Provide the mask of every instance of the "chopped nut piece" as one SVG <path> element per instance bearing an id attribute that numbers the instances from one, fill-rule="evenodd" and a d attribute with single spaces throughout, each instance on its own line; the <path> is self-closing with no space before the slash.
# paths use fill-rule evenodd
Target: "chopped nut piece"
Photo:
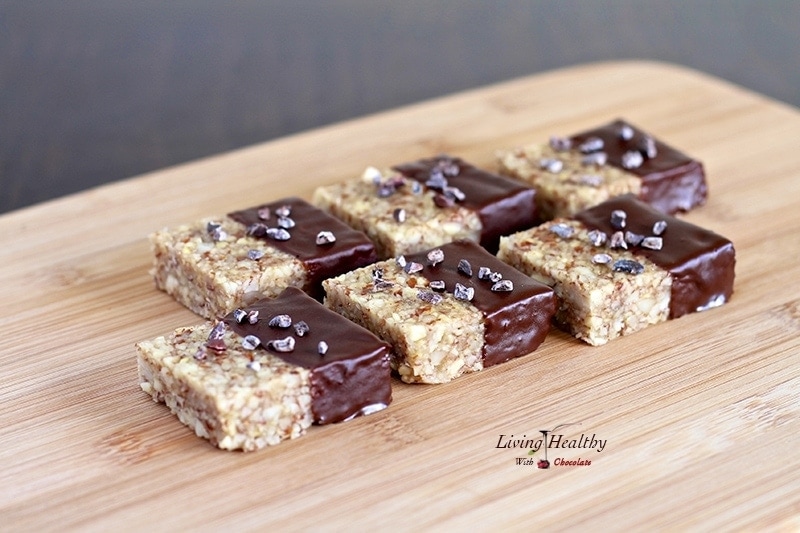
<path id="1" fill-rule="evenodd" d="M 625 239 L 622 231 L 617 231 L 612 234 L 611 238 L 610 243 L 611 248 L 616 249 L 627 249 L 627 243 Z"/>
<path id="2" fill-rule="evenodd" d="M 233 316 L 235 320 L 239 323 L 242 323 L 247 317 L 247 312 L 242 309 L 239 308 L 233 311 Z"/>
<path id="3" fill-rule="evenodd" d="M 600 166 L 604 166 L 607 162 L 607 154 L 604 152 L 596 152 L 585 155 L 581 160 L 581 163 L 586 166 L 593 165 Z"/>
<path id="4" fill-rule="evenodd" d="M 581 144 L 580 143 L 579 149 L 581 152 L 586 153 L 598 152 L 604 148 L 604 142 L 601 138 L 597 137 L 591 137 Z"/>
<path id="5" fill-rule="evenodd" d="M 667 227 L 667 222 L 663 220 L 658 220 L 660 221 L 655 222 L 652 229 L 654 235 L 659 236 L 663 234 Z"/>
<path id="6" fill-rule="evenodd" d="M 440 295 L 430 291 L 421 291 L 416 295 L 419 299 L 431 304 L 435 305 L 440 303 L 444 298 Z"/>
<path id="7" fill-rule="evenodd" d="M 630 150 L 632 151 L 625 152 L 622 156 L 622 166 L 626 169 L 634 169 L 639 167 L 643 164 L 644 160 L 642 154 L 638 151 Z"/>
<path id="8" fill-rule="evenodd" d="M 563 167 L 563 163 L 560 159 L 552 158 L 544 158 L 539 161 L 540 168 L 544 169 L 552 173 L 558 173 L 562 171 Z"/>
<path id="9" fill-rule="evenodd" d="M 608 238 L 607 234 L 603 231 L 594 229 L 588 232 L 588 236 L 589 240 L 593 245 L 598 246 L 603 246 L 607 242 Z"/>
<path id="10" fill-rule="evenodd" d="M 430 287 L 432 290 L 441 292 L 445 290 L 446 289 L 446 285 L 445 281 L 441 280 L 434 280 L 430 282 Z"/>
<path id="11" fill-rule="evenodd" d="M 252 260 L 256 260 L 256 261 L 263 258 L 265 254 L 263 251 L 254 249 L 252 249 L 248 251 L 248 258 Z"/>
<path id="12" fill-rule="evenodd" d="M 271 238 L 277 241 L 285 241 L 290 239 L 291 237 L 290 233 L 284 228 L 268 228 L 266 231 L 266 235 Z"/>
<path id="13" fill-rule="evenodd" d="M 614 210 L 611 214 L 610 221 L 611 225 L 616 229 L 620 230 L 625 228 L 626 226 L 627 213 L 622 210 Z"/>
<path id="14" fill-rule="evenodd" d="M 593 254 L 592 261 L 593 263 L 598 264 L 607 264 L 611 262 L 613 258 L 609 255 L 605 253 L 599 253 L 594 255 Z"/>
<path id="15" fill-rule="evenodd" d="M 566 224 L 561 223 L 557 223 L 550 226 L 550 231 L 554 233 L 560 237 L 566 239 L 572 237 L 574 233 L 574 229 L 570 226 Z"/>
<path id="16" fill-rule="evenodd" d="M 288 217 L 279 217 L 277 221 L 277 225 L 281 228 L 287 229 L 291 229 L 296 226 L 296 222 L 291 218 L 287 216 Z"/>
<path id="17" fill-rule="evenodd" d="M 626 243 L 633 246 L 637 246 L 644 240 L 644 236 L 630 231 L 625 231 L 624 237 Z"/>
<path id="18" fill-rule="evenodd" d="M 396 208 L 393 212 L 393 216 L 394 220 L 398 223 L 401 223 L 405 222 L 407 217 L 406 210 L 402 208 Z"/>

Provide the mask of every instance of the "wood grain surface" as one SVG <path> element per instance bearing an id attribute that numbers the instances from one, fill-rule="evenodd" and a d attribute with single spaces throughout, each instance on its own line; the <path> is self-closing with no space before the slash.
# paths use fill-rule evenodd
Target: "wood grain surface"
<path id="1" fill-rule="evenodd" d="M 611 530 L 700 528 L 704 529 L 800 528 L 800 438 L 800 215 L 800 114 L 796 109 L 699 73 L 666 64 L 619 62 L 587 65 L 524 78 L 335 125 L 139 177 L 0 216 L 0 322 L 3 328 L 0 374 L 0 514 L 3 526 L 17 530 L 66 529 L 340 529 L 356 523 L 361 529 L 561 529 L 601 525 Z M 359 175 L 366 165 L 382 166 L 444 151 L 494 169 L 494 150 L 594 126 L 621 116 L 705 162 L 710 188 L 709 204 L 684 218 L 731 238 L 737 249 L 737 275 L 733 301 L 719 309 L 687 316 L 594 348 L 556 331 L 531 355 L 440 386 L 413 386 L 394 381 L 394 402 L 386 411 L 339 425 L 314 427 L 302 438 L 255 453 L 229 453 L 215 449 L 139 390 L 133 344 L 199 320 L 152 285 L 147 234 L 156 229 L 294 194 L 308 198 L 316 186 Z M 548 471 L 515 463 L 527 450 L 497 448 L 501 435 L 539 437 L 539 431 L 565 423 L 564 440 L 592 436 L 606 441 L 605 449 L 549 449 L 549 459 L 590 459 L 591 466 L 552 466 Z"/>

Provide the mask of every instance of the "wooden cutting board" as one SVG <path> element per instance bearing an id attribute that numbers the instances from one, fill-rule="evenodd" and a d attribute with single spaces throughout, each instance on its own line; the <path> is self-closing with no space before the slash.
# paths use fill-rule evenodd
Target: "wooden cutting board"
<path id="1" fill-rule="evenodd" d="M 800 114 L 798 110 L 699 73 L 674 66 L 642 62 L 617 62 L 581 66 L 520 79 L 339 124 L 145 175 L 0 217 L 0 314 L 3 331 L 0 352 L 0 517 L 12 529 L 221 528 L 340 529 L 354 523 L 361 529 L 474 528 L 501 530 L 605 525 L 609 529 L 800 527 L 800 261 Z M 596 348 L 555 331 L 534 354 L 439 387 L 394 384 L 394 403 L 382 413 L 337 425 L 312 428 L 306 436 L 253 454 L 223 452 L 197 437 L 139 389 L 133 344 L 199 320 L 152 286 L 147 235 L 156 229 L 294 194 L 309 198 L 314 187 L 360 175 L 366 165 L 381 166 L 446 152 L 495 169 L 493 151 L 592 127 L 621 116 L 704 162 L 710 185 L 709 204 L 685 217 L 732 239 L 737 249 L 737 274 L 733 301 L 719 309 L 687 316 Z M 550 462 L 589 460 L 591 465 L 538 469 L 515 459 L 544 456 L 498 445 L 560 425 L 561 443 L 604 441 L 604 447 L 549 449 Z"/>

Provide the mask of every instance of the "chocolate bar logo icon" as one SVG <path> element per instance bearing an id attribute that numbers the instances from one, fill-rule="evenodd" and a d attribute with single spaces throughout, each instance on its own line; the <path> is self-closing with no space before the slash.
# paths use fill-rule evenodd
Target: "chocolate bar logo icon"
<path id="1" fill-rule="evenodd" d="M 527 449 L 527 456 L 535 456 L 539 454 L 538 458 L 532 457 L 515 457 L 516 464 L 530 466 L 534 465 L 541 469 L 548 469 L 552 466 L 591 466 L 591 459 L 570 459 L 563 457 L 557 457 L 552 463 L 548 457 L 548 450 L 564 451 L 569 450 L 593 450 L 598 453 L 602 452 L 607 444 L 607 439 L 600 438 L 596 433 L 582 433 L 578 436 L 569 436 L 559 430 L 569 426 L 578 425 L 576 422 L 568 424 L 560 424 L 550 429 L 539 430 L 541 436 L 537 438 L 530 438 L 526 435 L 519 436 L 500 434 L 495 448 Z"/>

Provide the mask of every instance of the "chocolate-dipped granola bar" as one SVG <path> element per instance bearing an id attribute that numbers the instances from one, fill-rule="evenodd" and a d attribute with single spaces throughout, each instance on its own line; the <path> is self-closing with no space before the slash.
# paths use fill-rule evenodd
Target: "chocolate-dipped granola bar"
<path id="1" fill-rule="evenodd" d="M 368 329 L 393 345 L 392 366 L 404 382 L 443 383 L 469 372 L 474 372 L 532 352 L 541 344 L 547 334 L 555 307 L 554 291 L 498 260 L 474 242 L 462 240 L 426 251 L 377 263 L 322 282 L 326 292 L 325 305 Z"/>
<path id="2" fill-rule="evenodd" d="M 287 286 L 298 287 L 321 299 L 322 294 L 320 280 L 377 261 L 373 243 L 365 235 L 299 198 L 287 198 L 278 201 L 231 213 L 223 217 L 207 218 L 194 223 L 156 232 L 150 238 L 155 257 L 153 273 L 157 287 L 171 295 L 179 302 L 205 318 L 217 318 L 263 297 L 277 296 Z"/>
<path id="3" fill-rule="evenodd" d="M 315 191 L 312 202 L 368 235 L 375 243 L 379 256 L 383 259 L 403 254 L 418 252 L 456 240 L 465 239 L 477 242 L 491 251 L 496 251 L 500 236 L 527 228 L 538 222 L 533 189 L 517 181 L 482 170 L 458 158 L 443 155 L 396 166 L 390 171 L 382 172 L 370 167 L 362 178 L 343 183 L 320 187 Z"/>
<path id="4" fill-rule="evenodd" d="M 338 422 L 381 410 L 391 403 L 391 372 L 388 359 L 389 346 L 369 332 L 326 308 L 320 303 L 296 288 L 287 288 L 276 298 L 262 300 L 234 311 L 219 321 L 179 329 L 169 335 L 136 344 L 141 388 L 159 402 L 164 402 L 185 424 L 220 448 L 254 450 L 302 435 L 312 423 L 325 424 Z"/>
<path id="5" fill-rule="evenodd" d="M 707 187 L 702 164 L 625 121 L 617 120 L 606 125 L 567 137 L 552 137 L 549 144 L 532 144 L 497 153 L 501 172 L 530 184 L 537 190 L 537 203 L 543 220 L 572 215 L 615 196 L 631 193 L 663 212 L 673 214 L 680 211 L 687 211 L 704 204 L 707 196 Z"/>
<path id="6" fill-rule="evenodd" d="M 553 287 L 560 302 L 555 320 L 575 336 L 593 345 L 601 345 L 614 338 L 641 330 L 649 325 L 722 305 L 728 301 L 733 291 L 735 252 L 732 242 L 713 232 L 662 213 L 631 195 L 624 195 L 583 211 L 570 218 L 559 218 L 537 227 L 501 239 L 498 258 Z"/>

